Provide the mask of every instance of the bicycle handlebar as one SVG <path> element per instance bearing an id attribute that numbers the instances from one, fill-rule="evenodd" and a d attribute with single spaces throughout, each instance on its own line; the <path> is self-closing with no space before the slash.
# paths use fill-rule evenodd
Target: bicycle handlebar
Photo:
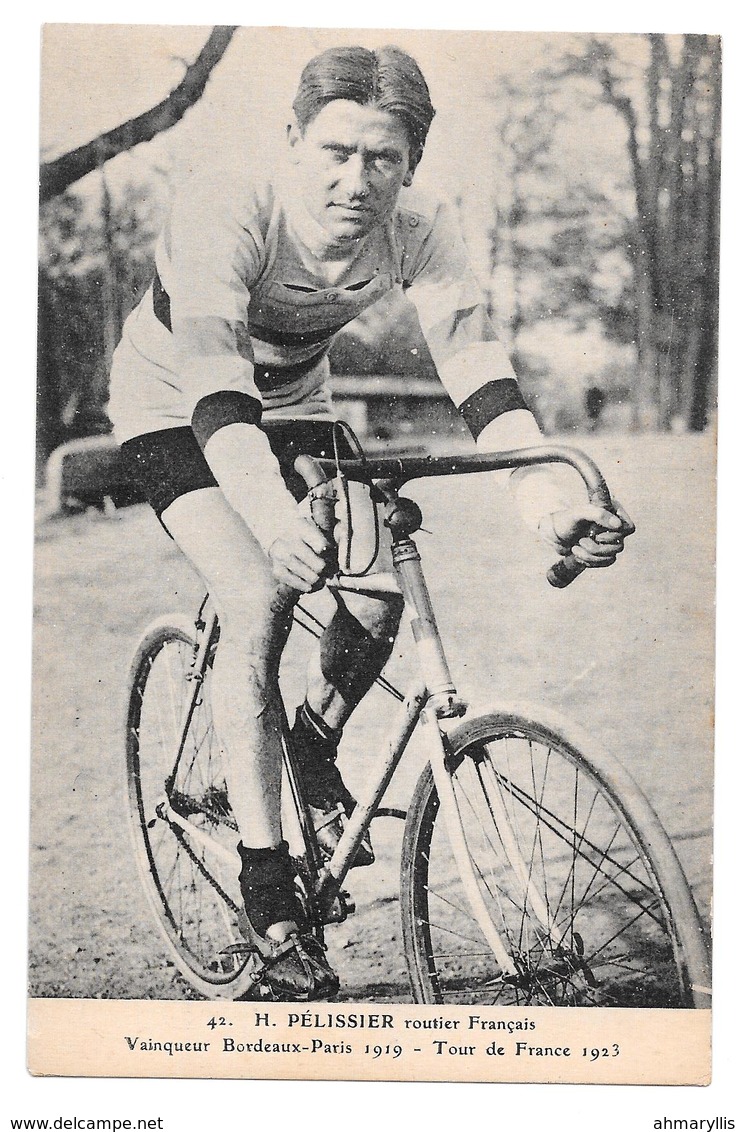
<path id="1" fill-rule="evenodd" d="M 417 456 L 387 457 L 335 460 L 301 456 L 295 461 L 295 469 L 304 479 L 312 494 L 312 513 L 316 522 L 315 505 L 320 518 L 321 487 L 339 472 L 349 479 L 369 483 L 374 480 L 390 480 L 398 487 L 414 479 L 512 469 L 547 463 L 566 463 L 575 469 L 584 481 L 591 502 L 613 512 L 612 500 L 606 483 L 596 464 L 581 450 L 566 446 L 539 446 L 498 453 L 474 453 L 449 456 Z M 586 567 L 569 553 L 547 571 L 547 579 L 554 588 L 563 588 L 570 584 Z M 324 516 L 324 522 L 329 523 L 328 512 Z M 322 506 L 329 506 L 327 496 Z"/>

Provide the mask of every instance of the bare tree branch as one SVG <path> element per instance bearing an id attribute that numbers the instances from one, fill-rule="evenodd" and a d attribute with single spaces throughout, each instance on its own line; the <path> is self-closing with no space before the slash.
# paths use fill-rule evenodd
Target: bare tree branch
<path id="1" fill-rule="evenodd" d="M 40 171 L 40 203 L 43 204 L 63 192 L 78 180 L 111 158 L 149 140 L 175 125 L 192 105 L 202 96 L 211 73 L 224 54 L 236 30 L 236 26 L 215 26 L 195 62 L 188 67 L 182 80 L 166 98 L 149 110 L 50 162 L 43 164 Z"/>

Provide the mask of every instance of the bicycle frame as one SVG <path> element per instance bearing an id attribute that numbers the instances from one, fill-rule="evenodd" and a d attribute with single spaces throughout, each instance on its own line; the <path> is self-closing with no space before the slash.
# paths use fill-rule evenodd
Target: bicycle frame
<path id="1" fill-rule="evenodd" d="M 333 856 L 319 876 L 318 893 L 323 905 L 338 892 L 365 833 L 376 812 L 394 773 L 419 722 L 425 732 L 429 758 L 445 817 L 452 852 L 475 917 L 504 975 L 516 975 L 515 965 L 494 926 L 479 886 L 473 862 L 467 846 L 451 779 L 446 770 L 447 744 L 439 719 L 461 717 L 468 706 L 459 699 L 451 675 L 418 555 L 410 538 L 405 550 L 394 547 L 395 576 L 377 575 L 376 591 L 402 594 L 412 626 L 421 668 L 421 677 L 414 681 L 400 708 L 399 716 L 384 743 L 371 773 L 369 783 L 351 816 Z M 528 877 L 529 902 L 541 922 L 545 922 L 546 912 L 539 893 Z M 508 854 L 513 866 L 526 873 L 516 845 Z M 342 589 L 363 592 L 364 587 L 351 579 L 343 579 Z M 545 924 L 548 935 L 555 937 L 554 924 Z"/>
<path id="2" fill-rule="evenodd" d="M 341 461 L 339 467 L 333 462 L 301 457 L 295 466 L 309 482 L 312 509 L 321 507 L 327 527 L 333 520 L 334 492 L 326 475 L 342 472 L 352 479 L 380 480 L 376 487 L 391 508 L 399 504 L 398 518 L 391 518 L 393 571 L 358 578 L 338 574 L 327 585 L 341 592 L 388 594 L 402 597 L 411 624 L 420 673 L 402 700 L 397 718 L 375 762 L 372 772 L 331 859 L 323 866 L 289 745 L 285 735 L 285 769 L 307 849 L 316 870 L 316 896 L 325 921 L 339 920 L 340 889 L 419 721 L 425 735 L 431 765 L 453 855 L 474 915 L 503 975 L 516 975 L 516 967 L 493 924 L 477 880 L 475 866 L 468 849 L 451 778 L 447 770 L 448 742 L 440 720 L 464 716 L 467 706 L 459 697 L 450 670 L 416 546 L 410 535 L 419 528 L 419 508 L 398 496 L 399 487 L 409 480 L 427 476 L 487 471 L 552 462 L 567 462 L 581 474 L 592 500 L 610 507 L 609 493 L 597 467 L 582 453 L 562 448 L 545 448 L 490 455 L 437 458 L 392 458 L 370 461 Z M 203 620 L 207 602 L 206 598 L 196 622 L 201 633 L 193 666 L 194 694 L 182 732 L 182 746 L 217 635 L 217 616 L 212 612 Z M 549 938 L 559 944 L 560 935 L 526 869 L 517 845 L 506 836 L 504 846 L 509 863 L 524 883 L 528 902 Z M 165 794 L 157 813 L 208 850 L 235 866 L 237 857 L 172 809 Z M 509 830 L 509 821 L 500 822 L 500 810 L 505 804 L 496 794 L 490 803 L 495 807 L 498 826 Z M 566 584 L 578 571 L 566 561 L 561 564 L 571 576 L 556 584 Z M 165 789 L 174 783 L 181 753 L 181 747 Z"/>

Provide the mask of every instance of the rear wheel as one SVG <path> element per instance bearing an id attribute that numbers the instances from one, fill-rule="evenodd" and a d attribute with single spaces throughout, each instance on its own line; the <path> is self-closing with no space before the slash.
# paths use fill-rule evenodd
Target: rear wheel
<path id="1" fill-rule="evenodd" d="M 229 803 L 221 751 L 214 730 L 210 697 L 211 667 L 208 663 L 202 676 L 194 671 L 195 641 L 191 626 L 164 623 L 155 625 L 144 638 L 133 660 L 128 708 L 126 754 L 130 821 L 140 873 L 161 931 L 183 975 L 204 997 L 236 999 L 253 994 L 256 984 L 257 956 L 249 941 L 239 886 L 238 829 Z"/>
<path id="2" fill-rule="evenodd" d="M 486 715 L 459 727 L 450 735 L 447 762 L 470 859 L 481 895 L 515 968 L 510 974 L 501 970 L 478 925 L 461 882 L 430 767 L 423 770 L 407 817 L 402 862 L 402 908 L 405 948 L 414 998 L 420 1002 L 552 1006 L 685 1007 L 709 1005 L 709 964 L 700 921 L 679 861 L 656 815 L 622 767 L 604 753 L 583 754 L 566 730 L 553 730 L 512 713 Z"/>

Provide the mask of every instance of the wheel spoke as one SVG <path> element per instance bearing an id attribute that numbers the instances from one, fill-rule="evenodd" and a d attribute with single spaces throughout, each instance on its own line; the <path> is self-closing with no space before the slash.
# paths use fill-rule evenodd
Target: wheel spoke
<path id="1" fill-rule="evenodd" d="M 625 801 L 593 766 L 595 759 L 583 759 L 561 739 L 531 724 L 512 722 L 492 730 L 469 723 L 449 735 L 452 780 L 472 870 L 493 922 L 515 966 L 515 973 L 500 971 L 492 950 L 487 948 L 455 867 L 443 808 L 427 800 L 435 796 L 432 775 L 426 771 L 417 792 L 405 840 L 404 936 L 415 995 L 425 1001 L 580 1006 L 684 1005 L 690 1001 L 678 964 L 679 952 L 672 939 L 664 882 L 672 874 L 657 872 L 639 834 L 626 816 Z"/>
<path id="2" fill-rule="evenodd" d="M 604 859 L 604 852 L 593 843 L 589 842 L 582 852 L 578 850 L 579 855 L 605 877 L 607 883 L 617 888 L 626 897 L 633 899 L 629 892 L 616 883 L 616 877 L 624 876 L 645 889 L 649 896 L 655 898 L 654 889 L 629 871 L 630 865 L 624 865 L 610 857 L 609 862 L 617 869 L 615 877 L 600 870 L 600 866 Z M 571 848 L 573 844 L 572 837 L 572 826 L 563 821 L 551 811 L 546 810 L 543 815 L 548 828 L 561 840 Z M 597 855 L 597 861 L 589 856 L 590 851 Z M 642 858 L 638 854 L 631 863 Z M 662 922 L 656 919 L 659 926 L 663 927 Z M 520 790 L 516 794 L 520 799 Z M 527 803 L 528 808 L 533 809 Z"/>
<path id="3" fill-rule="evenodd" d="M 429 925 L 430 927 L 456 937 L 461 938 L 470 942 L 478 945 L 482 943 L 482 941 L 432 920 L 430 920 Z"/>
<path id="4" fill-rule="evenodd" d="M 470 846 L 467 843 L 467 848 L 471 862 L 485 889 L 497 906 L 498 917 L 502 922 L 503 929 L 509 936 L 510 930 L 502 904 L 500 887 L 497 883 L 493 872 L 494 893 L 491 889 Z M 483 842 L 489 849 L 493 848 L 491 838 L 488 834 L 486 828 L 477 815 L 470 797 L 463 789 L 461 783 L 457 781 L 459 787 L 469 808 L 473 814 L 479 826 Z M 469 914 L 476 924 L 473 912 Z M 495 825 L 495 832 L 499 835 L 499 831 Z"/>
<path id="5" fill-rule="evenodd" d="M 453 908 L 466 918 L 473 918 L 471 913 L 467 911 L 461 906 L 443 896 L 442 893 L 436 891 L 430 887 L 429 890 L 430 895 Z"/>
<path id="6" fill-rule="evenodd" d="M 569 846 L 572 846 L 573 826 L 547 807 L 541 807 L 541 819 L 546 825 L 548 830 L 555 834 Z M 506 788 L 514 792 L 516 799 L 532 812 L 535 806 L 532 802 L 530 796 L 512 783 L 506 782 Z M 628 872 L 629 866 L 619 865 L 619 873 L 627 873 L 630 879 L 638 884 L 647 888 L 651 895 L 654 895 L 654 888 L 640 877 Z M 602 857 L 604 853 L 594 843 L 589 841 L 587 846 Z M 586 857 L 590 864 L 594 864 L 591 857 Z M 636 859 L 641 856 L 637 854 Z M 615 820 L 618 820 L 615 813 Z M 617 860 L 614 865 L 618 865 Z"/>
<path id="7" fill-rule="evenodd" d="M 130 720 L 127 732 L 131 809 L 147 877 L 149 897 L 182 972 L 203 993 L 232 997 L 253 985 L 246 970 L 251 953 L 239 928 L 240 903 L 237 857 L 235 875 L 201 842 L 173 822 L 156 817 L 156 807 L 164 798 L 164 783 L 174 781 L 169 797 L 175 813 L 203 834 L 220 839 L 224 847 L 235 843 L 236 823 L 229 808 L 220 748 L 215 736 L 210 703 L 211 667 L 206 668 L 198 690 L 189 677 L 195 653 L 193 645 L 177 630 L 164 630 L 161 638 L 154 637 L 143 657 L 130 702 Z"/>

